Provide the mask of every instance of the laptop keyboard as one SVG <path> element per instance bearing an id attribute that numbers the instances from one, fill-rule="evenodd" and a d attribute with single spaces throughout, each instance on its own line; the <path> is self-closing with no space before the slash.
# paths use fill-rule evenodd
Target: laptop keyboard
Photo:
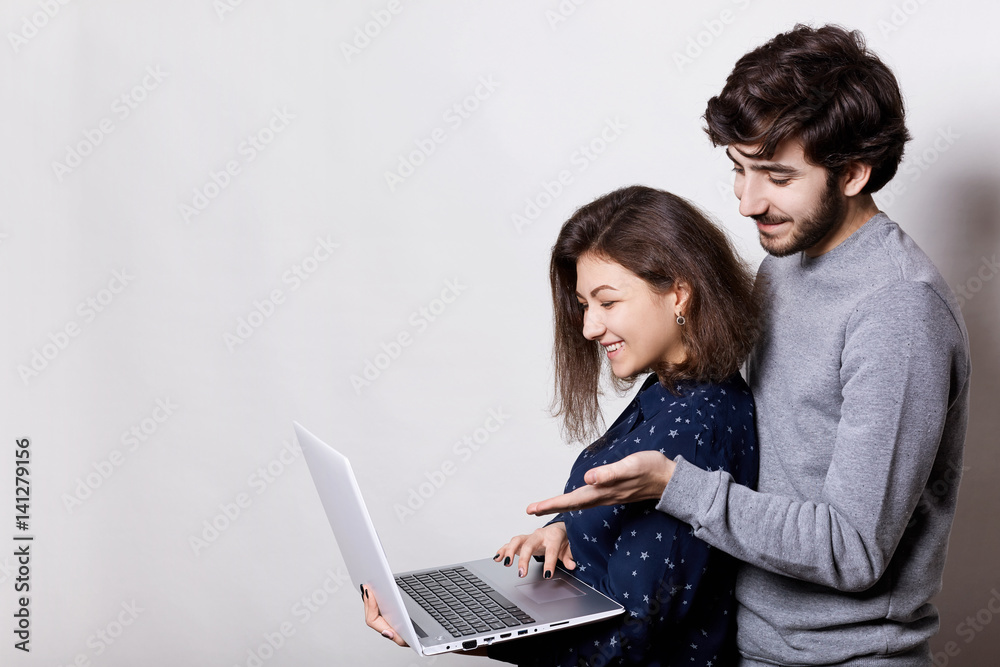
<path id="1" fill-rule="evenodd" d="M 455 638 L 518 626 L 535 622 L 530 616 L 464 567 L 455 567 L 441 570 L 396 577 L 396 584 L 417 602 Z"/>

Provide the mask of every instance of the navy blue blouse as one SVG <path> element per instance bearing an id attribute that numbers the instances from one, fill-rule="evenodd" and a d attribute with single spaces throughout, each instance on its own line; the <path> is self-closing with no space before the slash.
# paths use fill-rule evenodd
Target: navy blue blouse
<path id="1" fill-rule="evenodd" d="M 655 500 L 569 512 L 555 518 L 565 522 L 578 577 L 622 604 L 627 611 L 614 619 L 493 646 L 489 657 L 522 665 L 624 665 L 723 667 L 737 664 L 734 585 L 738 561 L 694 537 L 692 527 L 655 509 Z M 648 377 L 636 397 L 603 437 L 581 453 L 572 468 L 565 492 L 582 487 L 586 471 L 643 450 L 659 451 L 671 459 L 680 454 L 688 461 L 705 469 L 726 471 L 739 483 L 755 488 L 759 471 L 752 395 L 738 373 L 722 383 L 679 382 L 676 395 L 662 387 L 654 373 Z"/>

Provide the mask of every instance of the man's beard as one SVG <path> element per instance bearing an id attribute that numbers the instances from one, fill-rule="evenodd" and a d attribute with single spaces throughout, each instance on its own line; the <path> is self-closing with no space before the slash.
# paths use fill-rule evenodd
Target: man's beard
<path id="1" fill-rule="evenodd" d="M 843 221 L 847 209 L 846 199 L 838 190 L 838 179 L 832 172 L 827 179 L 826 187 L 816 210 L 800 220 L 794 222 L 789 238 L 783 244 L 772 235 L 763 231 L 759 232 L 760 244 L 765 251 L 776 257 L 784 257 L 810 248 L 818 244 L 836 227 Z M 751 216 L 755 221 L 766 224 L 772 224 L 789 221 L 791 218 L 780 218 L 769 215 Z"/>

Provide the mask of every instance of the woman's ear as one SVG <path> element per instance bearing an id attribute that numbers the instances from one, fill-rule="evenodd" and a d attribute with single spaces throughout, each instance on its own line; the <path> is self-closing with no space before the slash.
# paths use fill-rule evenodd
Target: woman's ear
<path id="1" fill-rule="evenodd" d="M 672 297 L 671 300 L 675 315 L 685 313 L 689 304 L 691 295 L 690 286 L 686 281 L 680 280 L 676 280 L 669 293 Z"/>

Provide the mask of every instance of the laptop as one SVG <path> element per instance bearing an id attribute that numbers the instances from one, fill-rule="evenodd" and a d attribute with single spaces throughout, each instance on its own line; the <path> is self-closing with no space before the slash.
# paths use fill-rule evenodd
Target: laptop
<path id="1" fill-rule="evenodd" d="M 487 558 L 443 567 L 393 574 L 389 566 L 348 459 L 295 422 L 294 430 L 355 588 L 365 584 L 373 590 L 383 616 L 410 647 L 423 656 L 465 650 L 609 618 L 625 611 L 621 605 L 584 583 L 559 566 L 550 579 L 543 579 L 540 567 L 531 567 L 526 577 L 519 578 L 515 567 L 505 567 Z"/>

